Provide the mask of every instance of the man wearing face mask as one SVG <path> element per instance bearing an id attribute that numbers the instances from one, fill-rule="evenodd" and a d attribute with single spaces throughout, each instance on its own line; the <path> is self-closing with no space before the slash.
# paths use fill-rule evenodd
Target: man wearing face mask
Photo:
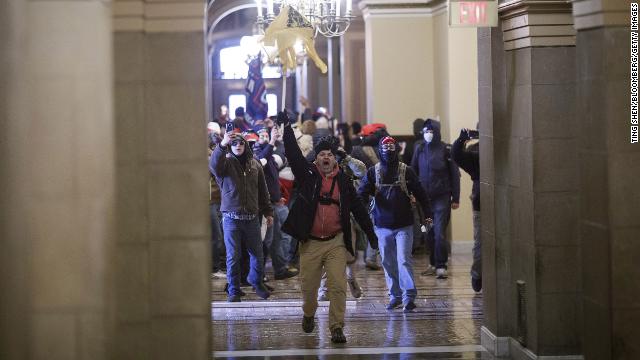
<path id="1" fill-rule="evenodd" d="M 263 283 L 264 274 L 262 249 L 259 218 L 264 215 L 269 227 L 273 222 L 273 212 L 263 170 L 259 162 L 254 159 L 245 139 L 241 135 L 227 132 L 212 154 L 209 165 L 210 171 L 215 176 L 222 193 L 222 199 L 220 209 L 223 215 L 223 224 L 224 240 L 227 254 L 226 258 L 227 266 L 228 296 L 228 302 L 241 302 L 240 296 L 242 292 L 240 288 L 241 276 L 241 244 L 246 248 L 250 256 L 250 269 L 247 280 L 254 288 L 258 296 L 264 299 L 269 297 L 270 293 Z"/>
<path id="2" fill-rule="evenodd" d="M 428 234 L 427 243 L 430 250 L 430 265 L 422 275 L 435 275 L 440 279 L 447 278 L 447 265 L 449 248 L 445 237 L 445 233 L 450 220 L 451 210 L 459 208 L 460 180 L 460 173 L 458 167 L 451 159 L 449 146 L 441 141 L 440 122 L 432 119 L 427 119 L 423 126 L 424 144 L 417 147 L 411 162 L 411 166 L 418 176 L 422 186 L 430 200 L 433 216 L 433 226 Z"/>
<path id="3" fill-rule="evenodd" d="M 388 136 L 381 139 L 379 147 L 380 163 L 370 168 L 361 183 L 358 194 L 364 202 L 369 202 L 370 195 L 374 197 L 373 215 L 387 286 L 389 291 L 390 301 L 386 309 L 391 310 L 403 305 L 405 312 L 410 312 L 416 307 L 415 300 L 417 293 L 414 280 L 413 269 L 413 260 L 411 255 L 413 242 L 413 226 L 414 218 L 412 210 L 412 206 L 417 199 L 426 218 L 431 218 L 431 212 L 428 199 L 413 170 L 399 160 L 399 147 L 393 137 Z"/>
<path id="4" fill-rule="evenodd" d="M 303 299 L 303 314 L 302 327 L 304 332 L 311 333 L 315 326 L 315 314 L 318 306 L 317 293 L 320 284 L 323 268 L 327 274 L 329 305 L 329 326 L 331 333 L 331 341 L 335 343 L 345 343 L 346 338 L 343 332 L 346 303 L 346 284 L 345 271 L 348 251 L 354 257 L 351 235 L 350 212 L 354 215 L 356 221 L 367 234 L 373 248 L 377 248 L 377 239 L 367 212 L 357 196 L 351 181 L 338 166 L 335 156 L 337 149 L 334 142 L 324 139 L 318 142 L 314 149 L 317 155 L 314 164 L 306 161 L 297 143 L 287 115 L 282 111 L 278 116 L 278 124 L 284 124 L 284 136 L 285 154 L 298 184 L 299 193 L 283 226 L 283 230 L 300 241 L 300 280 Z"/>
<path id="5" fill-rule="evenodd" d="M 258 137 L 254 149 L 255 156 L 263 167 L 267 186 L 274 211 L 274 224 L 268 227 L 265 236 L 263 250 L 269 253 L 271 257 L 275 280 L 281 280 L 293 277 L 298 273 L 288 269 L 285 254 L 285 249 L 288 250 L 288 245 L 291 241 L 289 235 L 281 231 L 281 227 L 287 217 L 289 212 L 287 207 L 284 202 L 280 188 L 278 167 L 283 163 L 282 157 L 274 152 L 275 143 L 279 140 L 280 136 L 277 125 L 272 128 L 270 136 L 267 128 L 261 125 L 254 127 Z"/>

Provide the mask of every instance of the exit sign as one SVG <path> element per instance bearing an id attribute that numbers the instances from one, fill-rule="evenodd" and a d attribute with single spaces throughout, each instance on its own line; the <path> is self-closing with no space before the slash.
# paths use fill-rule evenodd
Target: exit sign
<path id="1" fill-rule="evenodd" d="M 451 0 L 449 4 L 449 25 L 453 27 L 493 27 L 497 26 L 498 16 L 498 1 L 463 1 Z"/>

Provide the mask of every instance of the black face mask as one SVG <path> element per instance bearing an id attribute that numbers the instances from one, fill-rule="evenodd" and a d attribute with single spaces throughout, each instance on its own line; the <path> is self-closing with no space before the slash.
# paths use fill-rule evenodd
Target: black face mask
<path id="1" fill-rule="evenodd" d="M 396 151 L 380 151 L 380 160 L 384 163 L 393 163 L 398 161 L 398 157 Z"/>

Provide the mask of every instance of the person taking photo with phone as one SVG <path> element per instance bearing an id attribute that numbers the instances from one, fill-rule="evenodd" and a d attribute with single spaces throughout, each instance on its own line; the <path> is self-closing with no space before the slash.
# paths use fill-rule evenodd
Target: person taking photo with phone
<path id="1" fill-rule="evenodd" d="M 264 274 L 263 261 L 263 254 L 259 221 L 261 216 L 265 216 L 268 227 L 273 224 L 273 209 L 271 204 L 262 166 L 258 160 L 254 159 L 246 140 L 238 133 L 226 132 L 221 142 L 213 151 L 209 165 L 210 171 L 215 177 L 222 194 L 220 209 L 223 215 L 223 229 L 226 254 L 228 290 L 228 302 L 241 302 L 241 245 L 246 248 L 250 257 L 250 270 L 246 281 L 253 286 L 257 295 L 264 299 L 269 297 L 270 293 L 263 283 Z"/>

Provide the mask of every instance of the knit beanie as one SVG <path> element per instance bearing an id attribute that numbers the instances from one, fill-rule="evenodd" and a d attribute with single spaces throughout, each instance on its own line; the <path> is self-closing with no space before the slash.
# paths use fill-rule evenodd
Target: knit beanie
<path id="1" fill-rule="evenodd" d="M 334 136 L 326 136 L 322 137 L 314 148 L 316 155 L 325 150 L 329 150 L 335 155 L 338 147 L 337 146 L 336 142 L 333 137 Z"/>

